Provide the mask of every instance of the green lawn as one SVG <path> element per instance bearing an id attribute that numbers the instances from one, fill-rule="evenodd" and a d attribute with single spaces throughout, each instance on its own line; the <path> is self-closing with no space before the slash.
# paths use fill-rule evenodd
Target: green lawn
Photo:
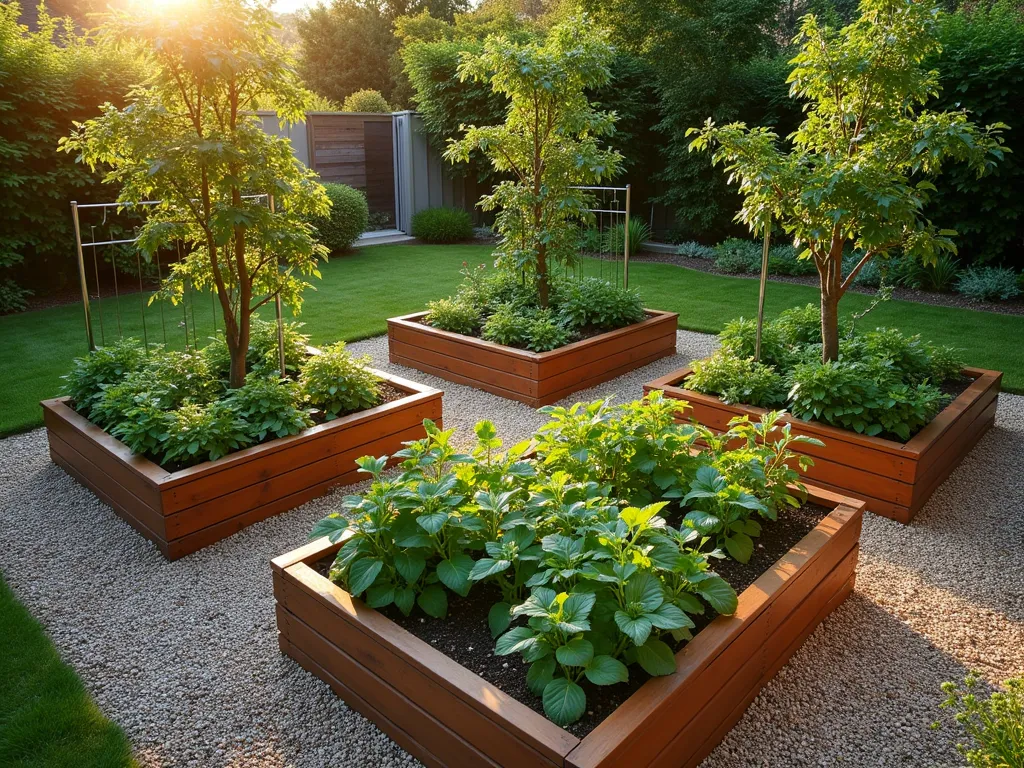
<path id="1" fill-rule="evenodd" d="M 488 246 L 422 246 L 392 245 L 367 248 L 331 260 L 323 269 L 323 279 L 309 295 L 301 317 L 315 345 L 339 339 L 354 340 L 385 332 L 387 317 L 421 309 L 427 300 L 449 294 L 459 282 L 462 262 L 474 264 L 490 260 Z M 66 372 L 73 357 L 85 351 L 81 308 L 75 305 L 0 318 L 0 358 L 6 363 L 8 384 L 0 411 L 0 435 L 40 425 L 39 400 L 59 393 L 61 375 Z M 894 301 L 879 307 L 864 323 L 872 325 L 895 325 L 908 332 L 918 332 L 932 341 L 961 347 L 969 364 L 1005 371 L 1004 389 L 1024 392 L 1024 346 L 1012 340 L 1024 337 L 1024 317 L 1020 317 Z M 679 312 L 681 328 L 717 333 L 723 323 L 739 315 L 751 316 L 756 312 L 757 282 L 682 269 L 669 264 L 632 264 L 631 284 L 641 292 L 648 306 Z M 817 291 L 812 287 L 782 283 L 769 283 L 766 309 L 770 316 L 787 307 L 817 301 Z M 122 298 L 122 331 L 141 336 L 139 296 Z M 209 295 L 197 297 L 194 310 L 200 341 L 212 332 L 212 307 Z M 183 340 L 181 307 L 163 309 L 169 345 L 180 346 Z M 159 305 L 147 308 L 147 327 L 150 341 L 162 341 Z M 116 332 L 117 318 L 113 301 L 103 301 L 103 324 L 108 336 Z M 870 297 L 850 293 L 841 303 L 845 312 L 860 311 L 870 302 Z M 591 272 L 611 267 L 590 261 L 585 267 Z M 94 321 L 99 337 L 99 318 Z"/>
<path id="2" fill-rule="evenodd" d="M 120 729 L 103 716 L 72 669 L 63 663 L 43 629 L 17 600 L 5 582 L 0 578 L 0 722 L 0 764 L 6 768 L 116 768 L 135 765 L 129 745 Z"/>

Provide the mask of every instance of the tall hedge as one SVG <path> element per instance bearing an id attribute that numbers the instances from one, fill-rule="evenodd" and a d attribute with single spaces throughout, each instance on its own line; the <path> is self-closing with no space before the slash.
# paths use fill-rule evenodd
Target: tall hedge
<path id="1" fill-rule="evenodd" d="M 936 224 L 958 230 L 957 243 L 961 261 L 965 263 L 989 262 L 1024 269 L 1024 10 L 1008 0 L 1001 0 L 988 9 L 981 5 L 946 16 L 940 27 L 941 54 L 930 64 L 939 71 L 942 91 L 933 108 L 937 110 L 967 109 L 978 124 L 1004 122 L 1011 127 L 1005 134 L 1006 146 L 1011 150 L 991 173 L 979 179 L 964 166 L 951 166 L 944 174 L 927 212 Z"/>
<path id="2" fill-rule="evenodd" d="M 140 78 L 141 66 L 136 58 L 77 32 L 71 20 L 57 20 L 41 12 L 35 33 L 17 22 L 22 9 L 17 2 L 0 4 L 0 76 L 4 90 L 0 102 L 0 185 L 3 189 L 0 211 L 0 284 L 13 281 L 27 288 L 46 290 L 75 278 L 74 245 L 69 203 L 73 199 L 83 202 L 114 198 L 116 190 L 101 187 L 99 178 L 66 154 L 57 152 L 58 139 L 69 134 L 73 122 L 95 116 L 102 102 L 121 103 L 130 85 Z"/>

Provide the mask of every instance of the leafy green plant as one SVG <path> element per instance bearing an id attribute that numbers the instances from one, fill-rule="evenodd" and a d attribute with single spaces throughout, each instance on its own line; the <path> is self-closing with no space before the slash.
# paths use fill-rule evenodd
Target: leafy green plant
<path id="1" fill-rule="evenodd" d="M 145 351 L 138 340 L 130 337 L 117 341 L 110 345 L 99 347 L 87 355 L 74 360 L 72 370 L 63 377 L 66 383 L 64 389 L 65 393 L 70 397 L 73 405 L 78 411 L 88 418 L 100 397 L 102 397 L 104 388 L 119 383 L 125 376 L 138 370 L 144 365 L 146 358 Z"/>
<path id="2" fill-rule="evenodd" d="M 937 292 L 947 292 L 952 290 L 955 286 L 961 273 L 959 260 L 949 254 L 942 254 L 936 258 L 934 263 L 926 265 L 906 257 L 899 259 L 896 271 L 899 283 L 913 289 Z"/>
<path id="3" fill-rule="evenodd" d="M 974 267 L 964 271 L 956 282 L 956 290 L 968 298 L 975 301 L 1006 301 L 1018 297 L 1021 291 L 1017 283 L 1017 274 L 1011 269 L 996 267 Z"/>
<path id="4" fill-rule="evenodd" d="M 332 253 L 348 251 L 369 226 L 369 209 L 365 194 L 361 191 L 343 184 L 327 183 L 322 186 L 331 205 L 328 213 L 310 219 L 318 240 Z"/>
<path id="5" fill-rule="evenodd" d="M 555 308 L 562 320 L 568 327 L 578 330 L 589 328 L 604 330 L 618 328 L 642 321 L 646 317 L 642 300 L 635 291 L 622 288 L 599 278 L 589 277 L 559 287 Z"/>
<path id="6" fill-rule="evenodd" d="M 212 461 L 242 448 L 251 443 L 248 426 L 227 403 L 217 401 L 205 405 L 187 403 L 167 415 L 166 436 L 161 442 L 160 448 L 164 451 L 162 460 L 164 464 L 191 466 L 208 460 Z"/>
<path id="7" fill-rule="evenodd" d="M 483 339 L 507 346 L 522 347 L 529 343 L 528 328 L 529 316 L 510 304 L 499 306 L 495 312 L 483 323 L 481 334 Z"/>
<path id="8" fill-rule="evenodd" d="M 389 113 L 393 111 L 391 106 L 379 91 L 371 89 L 360 89 L 348 95 L 344 100 L 341 110 L 345 112 L 368 113 Z"/>
<path id="9" fill-rule="evenodd" d="M 300 407 L 302 392 L 298 382 L 260 373 L 250 373 L 243 387 L 230 391 L 224 401 L 245 421 L 248 435 L 254 443 L 259 443 L 270 437 L 284 437 L 298 433 L 313 425 L 309 412 Z"/>
<path id="10" fill-rule="evenodd" d="M 311 356 L 302 368 L 299 377 L 299 383 L 305 402 L 323 413 L 328 420 L 347 414 L 371 408 L 381 401 L 380 389 L 381 379 L 368 367 L 371 361 L 368 356 L 358 359 L 353 357 L 342 341 L 321 349 L 320 354 Z"/>
<path id="11" fill-rule="evenodd" d="M 731 238 L 715 246 L 716 259 L 715 266 L 723 272 L 743 274 L 760 272 L 761 259 L 761 246 L 754 242 L 737 238 Z"/>
<path id="12" fill-rule="evenodd" d="M 644 243 L 651 239 L 651 227 L 641 218 L 634 216 L 629 220 L 629 252 L 630 256 L 640 251 Z M 625 252 L 625 243 L 624 224 L 616 224 L 603 233 L 603 250 L 612 254 L 620 254 Z"/>
<path id="13" fill-rule="evenodd" d="M 530 320 L 526 328 L 526 348 L 533 351 L 542 352 L 556 349 L 568 343 L 570 338 L 570 334 L 567 328 L 554 316 L 550 310 L 539 310 Z"/>
<path id="14" fill-rule="evenodd" d="M 223 390 L 223 382 L 218 381 L 209 369 L 207 358 L 198 352 L 171 350 L 161 350 L 155 354 L 150 354 L 138 376 L 148 382 L 149 391 L 157 395 L 160 403 L 166 410 L 174 409 L 187 402 L 200 404 L 209 402 L 217 397 Z"/>
<path id="15" fill-rule="evenodd" d="M 697 258 L 707 260 L 712 260 L 716 258 L 717 252 L 715 248 L 695 241 L 686 241 L 679 244 L 676 251 L 678 255 L 690 258 Z"/>
<path id="16" fill-rule="evenodd" d="M 790 244 L 782 244 L 769 247 L 768 268 L 770 275 L 799 276 L 811 275 L 816 273 L 813 263 L 806 260 L 798 258 L 798 250 Z"/>
<path id="17" fill-rule="evenodd" d="M 786 400 L 787 385 L 786 380 L 773 366 L 753 361 L 753 357 L 740 357 L 720 350 L 706 359 L 694 361 L 692 374 L 686 379 L 686 387 L 695 391 L 718 395 L 725 403 L 742 403 L 763 407 L 769 407 L 783 404 Z"/>
<path id="18" fill-rule="evenodd" d="M 276 323 L 253 318 L 250 332 L 249 347 L 247 351 L 246 364 L 249 371 L 259 373 L 280 373 L 278 328 Z M 302 322 L 283 323 L 283 329 L 286 371 L 290 375 L 295 375 L 308 356 L 307 349 L 309 337 L 301 332 Z M 201 351 L 213 375 L 226 379 L 230 368 L 230 354 L 223 334 L 217 333 Z"/>
<path id="19" fill-rule="evenodd" d="M 411 232 L 413 236 L 428 243 L 454 243 L 473 239 L 473 226 L 470 214 L 466 211 L 461 209 L 448 207 L 427 208 L 418 212 L 412 217 Z"/>
<path id="20" fill-rule="evenodd" d="M 975 768 L 1024 768 L 1024 679 L 1008 679 L 1002 688 L 985 695 L 978 690 L 982 687 L 976 673 L 967 674 L 962 687 L 953 682 L 943 683 L 942 690 L 946 697 L 940 705 L 942 709 L 950 711 L 955 721 L 966 733 L 970 741 L 956 746 L 969 764 Z"/>
<path id="21" fill-rule="evenodd" d="M 143 391 L 132 396 L 130 403 L 121 404 L 115 417 L 108 420 L 110 434 L 122 442 L 135 454 L 159 457 L 163 452 L 169 436 L 170 415 L 163 409 L 159 400 L 147 392 Z"/>
<path id="22" fill-rule="evenodd" d="M 467 301 L 456 298 L 448 298 L 428 302 L 428 311 L 425 321 L 433 327 L 452 332 L 467 335 L 472 335 L 478 332 L 481 326 L 481 315 L 479 310 Z"/>
<path id="23" fill-rule="evenodd" d="M 0 315 L 24 311 L 28 307 L 27 298 L 33 295 L 33 291 L 21 287 L 13 280 L 9 278 L 2 278 L 0 281 Z"/>

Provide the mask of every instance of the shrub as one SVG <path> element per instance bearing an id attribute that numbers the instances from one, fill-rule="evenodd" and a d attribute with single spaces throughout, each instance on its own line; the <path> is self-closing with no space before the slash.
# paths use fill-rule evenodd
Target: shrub
<path id="1" fill-rule="evenodd" d="M 11 278 L 0 279 L 0 315 L 24 311 L 27 307 L 27 298 L 33 295 L 32 291 L 21 287 Z"/>
<path id="2" fill-rule="evenodd" d="M 339 252 L 348 250 L 368 227 L 369 213 L 367 201 L 363 192 L 341 184 L 325 183 L 324 187 L 331 202 L 331 209 L 328 216 L 314 218 L 312 222 L 320 242 L 332 252 Z"/>
<path id="3" fill-rule="evenodd" d="M 142 369 L 137 375 L 144 380 L 148 389 L 165 409 L 174 409 L 187 402 L 194 403 L 208 403 L 223 391 L 223 383 L 212 374 L 206 357 L 199 353 L 187 351 L 164 350 L 150 355 Z"/>
<path id="4" fill-rule="evenodd" d="M 166 423 L 166 436 L 161 446 L 164 451 L 162 463 L 185 466 L 190 466 L 206 461 L 213 461 L 245 446 L 252 442 L 247 425 L 229 404 L 217 401 L 206 405 L 187 403 L 168 415 Z"/>
<path id="5" fill-rule="evenodd" d="M 83 357 L 75 358 L 71 372 L 63 377 L 66 382 L 64 391 L 71 399 L 73 405 L 78 412 L 89 418 L 94 407 L 106 387 L 119 383 L 129 374 L 139 370 L 146 361 L 146 353 L 139 341 L 133 338 L 126 338 L 107 346 L 100 347 Z"/>
<path id="6" fill-rule="evenodd" d="M 818 274 L 813 259 L 797 259 L 798 250 L 793 246 L 788 244 L 781 244 L 770 247 L 769 252 L 768 264 L 769 274 L 789 276 L 802 276 Z"/>
<path id="7" fill-rule="evenodd" d="M 375 113 L 389 113 L 393 111 L 391 106 L 379 91 L 371 89 L 362 89 L 354 92 L 345 98 L 342 107 L 342 112 Z"/>
<path id="8" fill-rule="evenodd" d="M 147 455 L 159 461 L 164 446 L 169 436 L 168 428 L 170 415 L 160 405 L 156 398 L 145 392 L 133 396 L 131 405 L 117 415 L 117 423 L 112 424 L 108 429 L 111 435 L 121 441 L 135 454 Z"/>
<path id="9" fill-rule="evenodd" d="M 481 329 L 481 315 L 479 310 L 467 301 L 456 299 L 449 298 L 429 302 L 426 322 L 433 327 L 448 331 L 465 335 L 472 335 Z"/>
<path id="10" fill-rule="evenodd" d="M 600 230 L 596 227 L 586 227 L 581 230 L 578 243 L 578 249 L 586 253 L 598 253 L 602 248 L 602 236 Z"/>
<path id="11" fill-rule="evenodd" d="M 559 348 L 569 342 L 569 331 L 554 316 L 550 310 L 538 310 L 528 323 L 526 329 L 526 348 L 533 351 L 542 352 Z"/>
<path id="12" fill-rule="evenodd" d="M 587 328 L 605 330 L 618 328 L 642 321 L 646 317 L 641 297 L 634 291 L 618 287 L 600 278 L 588 277 L 558 287 L 554 303 L 561 320 L 566 327 L 577 331 Z"/>
<path id="13" fill-rule="evenodd" d="M 761 255 L 761 246 L 754 242 L 737 238 L 730 238 L 715 247 L 716 255 L 715 266 L 726 273 L 739 274 L 755 273 L 760 271 Z"/>
<path id="14" fill-rule="evenodd" d="M 1016 273 L 1012 269 L 995 267 L 972 267 L 963 272 L 956 284 L 956 291 L 974 301 L 1005 301 L 1018 297 L 1021 292 L 1018 286 Z"/>
<path id="15" fill-rule="evenodd" d="M 1024 678 L 1007 680 L 1003 688 L 985 695 L 979 691 L 979 679 L 976 673 L 966 675 L 962 688 L 953 682 L 943 683 L 942 690 L 946 697 L 940 705 L 942 709 L 951 711 L 955 722 L 960 725 L 970 739 L 970 743 L 956 746 L 971 767 L 978 768 L 1021 768 L 1024 764 Z"/>
<path id="16" fill-rule="evenodd" d="M 473 237 L 473 227 L 470 214 L 462 209 L 442 207 L 421 210 L 412 217 L 411 228 L 412 235 L 428 243 L 453 243 L 468 240 Z"/>
<path id="17" fill-rule="evenodd" d="M 510 304 L 500 306 L 484 323 L 480 334 L 483 339 L 507 346 L 524 347 L 528 341 L 528 323 L 531 318 Z"/>
<path id="18" fill-rule="evenodd" d="M 953 289 L 960 274 L 959 261 L 954 257 L 948 254 L 943 254 L 938 257 L 934 265 L 925 265 L 915 259 L 907 257 L 901 257 L 894 262 L 891 268 L 891 273 L 897 283 L 913 289 L 940 292 L 945 292 Z"/>
<path id="19" fill-rule="evenodd" d="M 230 391 L 225 401 L 245 422 L 247 435 L 254 442 L 258 443 L 270 437 L 284 437 L 298 433 L 313 424 L 308 411 L 300 407 L 302 396 L 301 388 L 295 381 L 258 373 L 249 373 L 244 386 Z"/>
<path id="20" fill-rule="evenodd" d="M 863 266 L 854 281 L 853 285 L 866 288 L 876 288 L 881 285 L 883 272 L 881 260 L 873 257 L 868 263 Z M 845 274 L 849 274 L 861 259 L 863 254 L 859 252 L 855 252 L 843 258 L 842 267 Z M 816 272 L 812 262 L 812 272 Z"/>
<path id="21" fill-rule="evenodd" d="M 638 217 L 631 217 L 629 224 L 629 247 L 630 255 L 637 253 L 642 249 L 643 244 L 651 239 L 651 230 L 649 225 L 642 219 Z M 604 250 L 612 254 L 616 254 L 624 251 L 624 224 L 617 224 L 607 230 L 604 234 Z"/>
<path id="22" fill-rule="evenodd" d="M 749 357 L 744 358 L 721 352 L 717 352 L 708 358 L 693 362 L 693 372 L 684 385 L 695 391 L 718 395 L 725 403 L 743 403 L 760 407 L 769 407 L 782 404 L 786 401 L 786 381 L 773 367 L 753 360 Z"/>
<path id="23" fill-rule="evenodd" d="M 246 362 L 250 372 L 259 373 L 279 372 L 279 348 L 277 323 L 253 318 L 250 333 L 249 345 Z M 308 336 L 299 332 L 304 324 L 294 322 L 283 324 L 286 372 L 290 374 L 297 374 L 307 355 Z M 230 368 L 230 355 L 223 334 L 219 332 L 201 351 L 212 375 L 226 379 Z"/>
<path id="24" fill-rule="evenodd" d="M 323 412 L 328 420 L 375 406 L 381 401 L 380 387 L 382 380 L 367 367 L 371 361 L 368 356 L 360 359 L 353 358 L 342 341 L 323 349 L 320 354 L 310 357 L 301 370 L 299 381 L 304 399 L 311 406 Z"/>
<path id="25" fill-rule="evenodd" d="M 743 318 L 739 319 L 727 322 L 719 336 L 721 348 L 732 356 L 740 358 L 754 358 L 756 345 L 756 320 Z M 770 365 L 777 365 L 785 362 L 789 357 L 789 345 L 783 340 L 779 325 L 775 323 L 764 323 L 762 330 L 760 362 Z"/>
<path id="26" fill-rule="evenodd" d="M 785 344 L 792 345 L 805 345 L 817 343 L 820 337 L 820 325 L 821 319 L 819 307 L 810 303 L 800 307 L 794 307 L 783 311 L 771 324 L 778 332 L 780 341 Z"/>
<path id="27" fill-rule="evenodd" d="M 676 253 L 678 255 L 690 258 L 696 258 L 708 260 L 715 259 L 717 255 L 715 247 L 705 245 L 695 241 L 687 241 L 678 245 Z"/>

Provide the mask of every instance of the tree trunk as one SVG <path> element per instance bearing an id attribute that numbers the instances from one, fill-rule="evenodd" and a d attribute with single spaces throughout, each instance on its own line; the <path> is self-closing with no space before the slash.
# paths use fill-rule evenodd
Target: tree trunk
<path id="1" fill-rule="evenodd" d="M 549 286 L 546 256 L 546 246 L 541 244 L 538 249 L 536 267 L 539 303 L 541 308 L 547 308 L 549 301 Z"/>
<path id="2" fill-rule="evenodd" d="M 837 361 L 839 352 L 838 305 L 841 294 L 841 249 L 839 249 L 840 259 L 835 258 L 835 254 L 831 253 L 819 267 L 820 289 L 821 336 L 822 340 L 822 362 Z"/>
<path id="3" fill-rule="evenodd" d="M 247 313 L 242 313 L 239 322 L 237 337 L 228 334 L 227 339 L 231 361 L 229 379 L 229 387 L 233 389 L 242 387 L 245 382 L 247 363 L 247 355 L 250 337 L 250 318 Z"/>

